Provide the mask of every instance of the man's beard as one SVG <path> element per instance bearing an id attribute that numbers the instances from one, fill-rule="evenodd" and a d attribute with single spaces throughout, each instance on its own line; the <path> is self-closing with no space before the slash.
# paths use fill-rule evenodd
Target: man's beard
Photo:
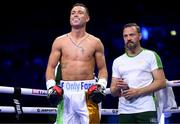
<path id="1" fill-rule="evenodd" d="M 137 44 L 131 41 L 130 41 L 126 44 L 126 48 L 130 50 L 134 50 L 137 46 Z"/>

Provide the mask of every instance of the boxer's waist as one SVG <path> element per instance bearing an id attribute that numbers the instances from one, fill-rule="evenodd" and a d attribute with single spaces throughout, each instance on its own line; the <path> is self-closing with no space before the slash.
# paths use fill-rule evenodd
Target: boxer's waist
<path id="1" fill-rule="evenodd" d="M 60 86 L 66 91 L 72 91 L 76 92 L 83 91 L 87 91 L 90 86 L 96 83 L 97 82 L 93 79 L 94 80 L 88 80 L 74 81 L 67 81 L 61 80 L 60 82 Z"/>

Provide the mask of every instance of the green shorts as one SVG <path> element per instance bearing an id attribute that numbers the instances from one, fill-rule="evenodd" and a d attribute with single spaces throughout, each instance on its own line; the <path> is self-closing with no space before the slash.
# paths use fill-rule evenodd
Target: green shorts
<path id="1" fill-rule="evenodd" d="M 148 111 L 150 112 L 146 112 L 131 114 L 121 114 L 120 113 L 119 118 L 118 120 L 120 124 L 126 123 L 124 124 L 129 124 L 133 123 L 133 124 L 137 123 L 142 124 L 158 124 L 157 117 L 157 112 L 155 111 Z"/>

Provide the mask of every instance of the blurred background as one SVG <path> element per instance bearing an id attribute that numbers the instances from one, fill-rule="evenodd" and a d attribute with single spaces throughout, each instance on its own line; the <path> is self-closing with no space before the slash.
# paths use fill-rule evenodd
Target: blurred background
<path id="1" fill-rule="evenodd" d="M 69 18 L 71 8 L 74 3 L 81 2 L 87 6 L 89 10 L 91 18 L 87 25 L 87 31 L 101 39 L 105 48 L 105 53 L 109 75 L 109 80 L 108 87 L 110 86 L 111 76 L 111 69 L 113 60 L 124 52 L 124 46 L 122 36 L 122 29 L 123 25 L 130 22 L 134 22 L 141 26 L 143 37 L 141 42 L 143 47 L 148 49 L 155 50 L 160 56 L 162 60 L 166 76 L 168 80 L 175 80 L 180 79 L 180 72 L 179 68 L 180 64 L 180 54 L 179 50 L 180 42 L 180 11 L 178 6 L 177 8 L 178 3 L 172 0 L 159 2 L 150 0 L 146 1 L 132 0 L 121 1 L 115 0 L 52 0 L 43 1 L 39 0 L 12 1 L 8 0 L 0 3 L 0 20 L 1 18 L 0 27 L 0 85 L 4 86 L 41 89 L 46 89 L 45 82 L 45 72 L 49 55 L 50 54 L 51 46 L 55 38 L 70 31 Z M 23 100 L 22 104 L 25 106 L 45 106 L 49 104 L 46 99 L 37 97 L 33 98 L 26 96 Z M 113 98 L 112 96 L 108 95 L 103 103 L 103 108 L 117 108 L 117 98 Z M 34 119 L 27 117 L 22 122 L 29 122 L 29 119 L 35 122 L 48 122 L 50 118 L 46 118 L 46 115 L 38 115 L 38 119 Z M 0 106 L 9 104 L 8 107 L 12 104 L 11 98 L 1 93 L 0 96 L 2 98 Z M 102 116 L 102 123 L 116 123 L 117 117 L 111 116 Z M 176 123 L 180 122 L 178 114 L 173 114 L 168 120 L 169 122 Z M 178 87 L 173 88 L 178 107 L 180 103 L 180 99 L 178 95 L 180 91 Z M 7 118 L 3 118 L 6 114 L 1 117 L 0 122 L 7 122 Z M 8 122 L 14 121 L 9 116 L 8 118 Z M 26 115 L 34 118 L 34 115 Z"/>

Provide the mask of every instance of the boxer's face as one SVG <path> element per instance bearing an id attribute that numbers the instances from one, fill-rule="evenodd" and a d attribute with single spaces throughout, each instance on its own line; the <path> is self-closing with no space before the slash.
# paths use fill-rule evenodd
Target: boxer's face
<path id="1" fill-rule="evenodd" d="M 84 7 L 80 6 L 76 6 L 72 8 L 70 16 L 70 23 L 71 25 L 76 27 L 77 26 L 84 26 L 89 20 L 89 15 L 87 13 L 86 9 Z"/>

